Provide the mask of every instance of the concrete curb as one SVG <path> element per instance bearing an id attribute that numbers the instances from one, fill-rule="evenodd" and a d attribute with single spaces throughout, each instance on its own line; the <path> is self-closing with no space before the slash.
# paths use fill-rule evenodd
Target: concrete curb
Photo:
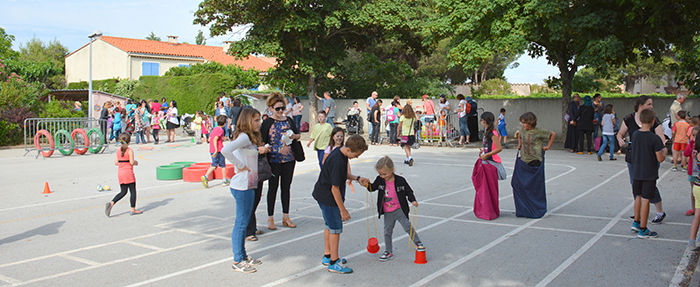
<path id="1" fill-rule="evenodd" d="M 671 287 L 676 287 L 680 286 L 684 287 L 689 286 L 693 274 L 697 265 L 699 257 L 699 253 L 692 250 L 691 248 L 695 248 L 689 246 L 684 253 L 681 260 L 671 281 L 669 285 Z"/>

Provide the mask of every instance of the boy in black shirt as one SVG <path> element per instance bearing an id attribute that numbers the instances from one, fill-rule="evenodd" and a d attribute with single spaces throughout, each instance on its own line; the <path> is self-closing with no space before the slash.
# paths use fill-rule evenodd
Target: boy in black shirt
<path id="1" fill-rule="evenodd" d="M 647 223 L 649 212 L 650 199 L 653 199 L 656 188 L 656 181 L 658 178 L 658 163 L 663 162 L 667 154 L 667 150 L 659 136 L 652 132 L 651 129 L 655 119 L 655 114 L 653 110 L 649 109 L 644 109 L 640 114 L 641 127 L 632 137 L 633 146 L 631 151 L 632 161 L 631 163 L 634 168 L 632 176 L 633 180 L 633 192 L 635 199 L 634 211 L 635 216 L 632 231 L 638 231 L 638 238 L 654 238 L 658 236 L 657 232 L 650 231 L 647 227 Z"/>
<path id="2" fill-rule="evenodd" d="M 344 146 L 337 148 L 330 153 L 323 165 L 312 194 L 319 204 L 321 209 L 325 224 L 324 229 L 324 238 L 325 252 L 322 261 L 322 265 L 328 265 L 328 271 L 338 273 L 352 273 L 352 269 L 344 266 L 347 260 L 339 258 L 338 254 L 340 233 L 342 232 L 342 222 L 351 219 L 350 215 L 344 205 L 345 195 L 345 184 L 346 180 L 357 180 L 361 185 L 366 186 L 371 182 L 368 178 L 363 178 L 350 174 L 348 168 L 348 159 L 357 158 L 368 149 L 365 139 L 358 135 L 353 135 L 348 138 Z"/>

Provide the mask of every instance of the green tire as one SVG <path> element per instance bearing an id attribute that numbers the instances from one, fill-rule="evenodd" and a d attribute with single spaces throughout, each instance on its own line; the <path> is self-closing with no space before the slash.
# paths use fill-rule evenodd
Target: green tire
<path id="1" fill-rule="evenodd" d="M 92 153 L 98 153 L 103 149 L 104 141 L 104 136 L 100 129 L 98 128 L 92 128 L 87 132 L 87 136 L 89 140 L 90 145 L 89 150 Z M 93 134 L 95 134 L 98 136 L 94 137 L 93 138 Z"/>
<path id="2" fill-rule="evenodd" d="M 196 162 L 190 161 L 183 161 L 181 162 L 174 162 L 170 164 L 173 165 L 182 165 L 183 167 L 184 168 L 189 167 Z"/>
<path id="3" fill-rule="evenodd" d="M 161 166 L 156 167 L 156 178 L 159 180 L 179 180 L 183 178 L 182 172 L 183 166 L 181 165 L 165 165 Z"/>
<path id="4" fill-rule="evenodd" d="M 75 144 L 73 139 L 68 131 L 64 130 L 58 130 L 54 136 L 54 140 L 56 148 L 62 155 L 68 156 L 72 154 L 75 148 Z"/>

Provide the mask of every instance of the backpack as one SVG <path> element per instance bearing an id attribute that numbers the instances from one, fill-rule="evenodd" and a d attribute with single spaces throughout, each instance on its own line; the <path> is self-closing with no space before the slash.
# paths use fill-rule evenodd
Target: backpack
<path id="1" fill-rule="evenodd" d="M 387 110 L 386 116 L 386 120 L 389 121 L 394 121 L 396 118 L 395 111 L 393 107 L 391 107 L 391 108 Z"/>
<path id="2" fill-rule="evenodd" d="M 309 126 L 308 122 L 302 122 L 300 126 L 300 132 L 308 132 L 309 130 Z"/>

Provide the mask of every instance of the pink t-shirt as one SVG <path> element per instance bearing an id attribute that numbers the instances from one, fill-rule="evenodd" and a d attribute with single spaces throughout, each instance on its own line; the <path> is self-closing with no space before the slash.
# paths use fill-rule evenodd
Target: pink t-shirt
<path id="1" fill-rule="evenodd" d="M 218 151 L 221 151 L 223 147 L 223 136 L 224 132 L 222 127 L 216 127 L 211 131 L 210 136 L 210 153 L 214 153 L 217 151 L 217 147 L 218 147 Z M 218 136 L 218 138 L 215 142 L 213 139 Z"/>
<path id="2" fill-rule="evenodd" d="M 398 200 L 396 191 L 395 186 L 395 181 L 386 181 L 386 185 L 385 192 L 386 190 L 384 205 L 384 212 L 386 213 L 394 211 L 400 208 L 400 204 Z"/>
<path id="3" fill-rule="evenodd" d="M 435 113 L 434 104 L 431 99 L 426 99 L 423 105 L 425 112 L 426 115 L 434 115 Z"/>
<path id="4" fill-rule="evenodd" d="M 156 102 L 152 102 L 151 105 L 151 110 L 152 112 L 150 113 L 155 113 L 159 111 L 160 111 L 161 105 L 160 103 Z"/>

